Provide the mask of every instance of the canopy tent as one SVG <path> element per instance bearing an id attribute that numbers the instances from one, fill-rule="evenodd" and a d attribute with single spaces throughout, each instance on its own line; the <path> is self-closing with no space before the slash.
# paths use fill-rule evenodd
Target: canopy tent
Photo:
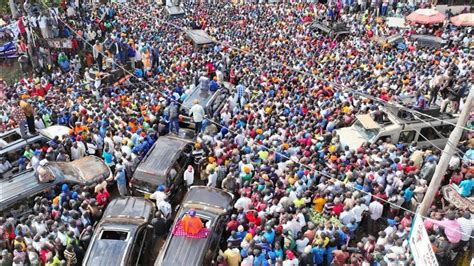
<path id="1" fill-rule="evenodd" d="M 465 13 L 453 17 L 451 18 L 451 22 L 456 26 L 474 26 L 474 13 Z"/>
<path id="2" fill-rule="evenodd" d="M 406 17 L 407 20 L 414 23 L 421 24 L 436 24 L 441 23 L 445 20 L 446 16 L 439 11 L 438 11 L 434 9 L 418 9 Z"/>
<path id="3" fill-rule="evenodd" d="M 387 17 L 386 19 L 386 23 L 388 27 L 393 28 L 400 28 L 404 29 L 409 27 L 406 25 L 406 21 L 405 18 L 397 17 Z"/>

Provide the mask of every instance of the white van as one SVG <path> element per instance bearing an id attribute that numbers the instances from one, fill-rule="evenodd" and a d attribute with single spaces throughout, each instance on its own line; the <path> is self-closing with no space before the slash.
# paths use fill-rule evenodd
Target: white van
<path id="1" fill-rule="evenodd" d="M 419 117 L 426 122 L 414 117 L 412 113 L 397 108 L 383 109 L 372 112 L 368 114 L 357 115 L 354 123 L 349 127 L 338 129 L 336 132 L 340 139 L 341 144 L 349 146 L 350 149 L 357 149 L 364 143 L 376 143 L 380 140 L 385 141 L 389 138 L 391 143 L 395 144 L 399 142 L 409 144 L 415 141 L 418 147 L 431 146 L 435 146 L 439 148 L 444 148 L 448 140 L 449 136 L 458 120 L 457 116 L 449 114 L 436 112 L 429 114 L 439 119 L 431 119 L 425 116 Z"/>

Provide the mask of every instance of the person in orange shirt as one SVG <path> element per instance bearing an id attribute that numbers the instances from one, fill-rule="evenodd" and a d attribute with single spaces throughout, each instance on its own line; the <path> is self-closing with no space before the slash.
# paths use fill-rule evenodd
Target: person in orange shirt
<path id="1" fill-rule="evenodd" d="M 190 209 L 184 216 L 182 219 L 182 225 L 185 233 L 189 235 L 194 235 L 198 233 L 204 226 L 200 218 L 196 216 L 196 212 L 194 209 Z"/>
<path id="2" fill-rule="evenodd" d="M 325 202 L 326 204 L 326 199 L 322 196 L 319 194 L 317 194 L 313 201 L 315 211 L 319 212 L 317 213 L 322 213 L 324 208 Z"/>

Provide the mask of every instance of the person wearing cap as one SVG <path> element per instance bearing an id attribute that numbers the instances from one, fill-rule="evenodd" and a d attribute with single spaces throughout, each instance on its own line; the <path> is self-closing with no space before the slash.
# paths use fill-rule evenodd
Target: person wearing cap
<path id="1" fill-rule="evenodd" d="M 282 265 L 285 266 L 295 266 L 299 265 L 299 261 L 296 257 L 293 251 L 290 250 L 286 250 L 285 254 L 286 256 L 286 260 L 284 260 Z"/>
<path id="2" fill-rule="evenodd" d="M 167 189 L 165 185 L 159 185 L 158 187 L 157 185 L 156 191 L 152 194 L 151 194 L 149 198 L 156 201 L 156 205 L 158 206 L 161 201 L 168 198 L 168 196 L 166 192 Z"/>
<path id="3" fill-rule="evenodd" d="M 200 218 L 196 216 L 196 212 L 195 209 L 190 209 L 183 217 L 181 221 L 183 228 L 184 232 L 189 235 L 195 235 L 199 233 L 204 227 L 204 226 Z"/>
<path id="4" fill-rule="evenodd" d="M 193 117 L 193 121 L 195 124 L 195 132 L 196 136 L 201 132 L 204 118 L 205 118 L 205 112 L 203 107 L 199 104 L 199 100 L 195 99 L 193 102 L 193 106 L 191 107 L 189 111 L 189 115 Z"/>

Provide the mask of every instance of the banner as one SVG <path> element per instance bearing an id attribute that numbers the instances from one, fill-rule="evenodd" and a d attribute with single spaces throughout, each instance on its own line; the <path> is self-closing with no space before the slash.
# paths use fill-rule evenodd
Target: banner
<path id="1" fill-rule="evenodd" d="M 431 243 L 425 227 L 423 221 L 422 217 L 417 214 L 414 219 L 411 230 L 409 239 L 409 243 L 410 249 L 414 258 L 416 265 L 431 266 L 437 266 L 439 265 L 435 255 L 433 251 Z"/>
<path id="2" fill-rule="evenodd" d="M 72 47 L 72 43 L 71 39 L 47 39 L 48 45 L 53 48 L 60 49 L 71 49 Z"/>

